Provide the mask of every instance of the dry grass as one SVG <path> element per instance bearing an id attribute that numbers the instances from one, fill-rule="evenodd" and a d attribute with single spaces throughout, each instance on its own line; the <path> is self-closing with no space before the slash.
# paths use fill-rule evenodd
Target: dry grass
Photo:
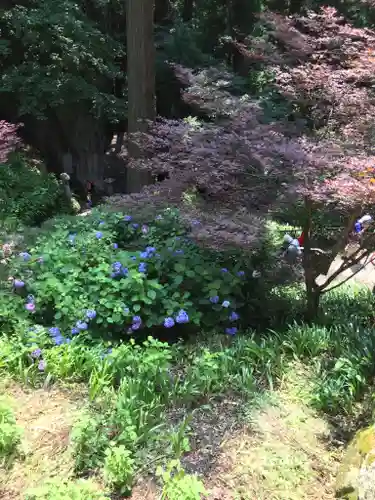
<path id="1" fill-rule="evenodd" d="M 53 388 L 49 390 L 40 389 L 34 390 L 21 387 L 13 383 L 2 383 L 0 394 L 7 396 L 16 414 L 17 422 L 23 429 L 22 456 L 14 462 L 12 467 L 8 470 L 0 469 L 0 499 L 5 500 L 17 500 L 23 498 L 23 494 L 28 488 L 41 485 L 47 479 L 57 476 L 67 479 L 72 475 L 73 467 L 73 462 L 68 450 L 70 430 L 82 404 L 82 392 L 76 389 L 70 393 Z"/>
<path id="2" fill-rule="evenodd" d="M 333 482 L 337 467 L 337 457 L 324 445 L 330 432 L 327 423 L 312 412 L 303 401 L 306 394 L 298 394 L 298 388 L 295 383 L 297 377 L 291 376 L 280 390 L 272 395 L 272 403 L 264 401 L 257 410 L 252 412 L 248 424 L 240 431 L 222 443 L 222 450 L 217 463 L 207 482 L 212 488 L 211 498 L 217 500 L 329 500 L 334 499 Z"/>

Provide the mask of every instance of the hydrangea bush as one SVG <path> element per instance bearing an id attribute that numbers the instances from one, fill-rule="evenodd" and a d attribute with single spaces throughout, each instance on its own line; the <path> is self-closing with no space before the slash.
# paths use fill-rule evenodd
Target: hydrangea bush
<path id="1" fill-rule="evenodd" d="M 33 323 L 42 325 L 48 329 L 51 341 L 58 345 L 68 342 L 75 336 L 108 336 L 114 338 L 134 336 L 143 332 L 147 335 L 154 334 L 163 329 L 175 329 L 178 336 L 187 326 L 190 330 L 215 328 L 234 336 L 239 329 L 240 314 L 239 310 L 244 304 L 244 291 L 247 283 L 245 271 L 236 265 L 229 269 L 219 259 L 213 261 L 211 255 L 198 247 L 189 237 L 187 230 L 179 223 L 178 214 L 167 210 L 146 223 L 134 220 L 131 215 L 95 212 L 91 217 L 71 219 L 56 219 L 52 232 L 40 235 L 33 247 L 12 258 L 10 273 L 13 278 L 7 286 L 13 289 L 12 301 L 14 307 Z"/>

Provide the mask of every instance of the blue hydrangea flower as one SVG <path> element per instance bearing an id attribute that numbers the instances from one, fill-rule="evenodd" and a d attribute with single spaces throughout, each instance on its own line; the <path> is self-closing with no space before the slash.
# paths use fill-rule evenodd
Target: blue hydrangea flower
<path id="1" fill-rule="evenodd" d="M 227 268 L 223 268 L 222 267 L 221 272 L 226 273 L 228 272 L 228 269 Z"/>
<path id="2" fill-rule="evenodd" d="M 137 323 L 142 324 L 142 320 L 140 316 L 134 316 L 132 320 L 133 323 Z"/>
<path id="3" fill-rule="evenodd" d="M 161 215 L 157 215 L 155 218 L 155 220 L 162 220 L 162 216 Z"/>
<path id="4" fill-rule="evenodd" d="M 103 237 L 103 233 L 99 231 L 95 233 L 97 234 L 95 235 L 97 239 L 101 239 Z"/>
<path id="5" fill-rule="evenodd" d="M 134 323 L 133 325 L 132 323 L 131 330 L 133 330 L 134 331 L 140 329 L 141 325 L 140 323 Z"/>
<path id="6" fill-rule="evenodd" d="M 58 335 L 53 337 L 54 343 L 57 345 L 61 345 L 65 343 L 65 340 L 63 336 L 62 335 Z"/>
<path id="7" fill-rule="evenodd" d="M 114 249 L 118 249 L 118 244 L 117 243 L 113 243 L 113 247 Z"/>
<path id="8" fill-rule="evenodd" d="M 174 254 L 177 255 L 179 255 L 184 254 L 184 250 L 180 249 L 176 250 L 175 250 Z"/>
<path id="9" fill-rule="evenodd" d="M 21 252 L 19 255 L 25 262 L 30 260 L 31 259 L 31 255 L 27 252 Z"/>
<path id="10" fill-rule="evenodd" d="M 225 300 L 224 302 L 223 300 L 222 307 L 227 308 L 230 306 L 230 302 L 227 300 Z"/>
<path id="11" fill-rule="evenodd" d="M 238 331 L 239 330 L 235 327 L 229 327 L 231 328 L 226 328 L 225 332 L 229 335 L 235 335 Z"/>
<path id="12" fill-rule="evenodd" d="M 231 321 L 237 321 L 239 319 L 239 315 L 235 312 L 234 311 L 230 314 L 229 319 Z"/>
<path id="13" fill-rule="evenodd" d="M 138 257 L 134 256 L 129 257 L 131 258 L 131 260 L 135 261 L 138 259 L 136 258 Z"/>
<path id="14" fill-rule="evenodd" d="M 77 327 L 73 327 L 71 330 L 71 334 L 73 335 L 77 335 L 80 331 Z"/>
<path id="15" fill-rule="evenodd" d="M 243 271 L 238 271 L 237 274 L 239 277 L 244 277 L 245 276 L 245 272 Z"/>
<path id="16" fill-rule="evenodd" d="M 151 247 L 149 246 L 147 247 L 146 248 L 146 252 L 148 252 L 148 254 L 152 254 L 152 253 L 156 252 L 156 248 L 155 247 Z"/>
<path id="17" fill-rule="evenodd" d="M 75 242 L 76 234 L 74 233 L 69 235 L 68 236 L 68 241 L 71 242 L 69 243 L 73 245 Z"/>
<path id="18" fill-rule="evenodd" d="M 129 273 L 128 268 L 122 268 L 122 273 L 125 277 L 126 275 L 127 277 L 128 271 Z"/>
<path id="19" fill-rule="evenodd" d="M 99 225 L 104 225 L 105 223 L 105 221 L 101 221 L 100 220 Z"/>
<path id="20" fill-rule="evenodd" d="M 22 280 L 15 279 L 13 283 L 14 287 L 17 288 L 22 288 L 26 285 L 25 284 Z"/>
<path id="21" fill-rule="evenodd" d="M 130 215 L 126 215 L 125 217 L 124 215 L 124 221 L 128 222 L 132 220 L 132 217 Z"/>
<path id="22" fill-rule="evenodd" d="M 219 296 L 215 295 L 217 296 L 210 297 L 210 302 L 214 304 L 217 304 L 219 301 Z"/>
<path id="23" fill-rule="evenodd" d="M 60 329 L 57 327 L 51 327 L 49 330 L 50 335 L 53 336 L 57 336 L 61 335 Z"/>
<path id="24" fill-rule="evenodd" d="M 90 320 L 95 319 L 95 318 L 97 314 L 95 310 L 87 310 L 86 313 L 86 317 Z"/>
<path id="25" fill-rule="evenodd" d="M 149 257 L 149 256 L 148 252 L 144 251 L 146 252 L 141 252 L 140 255 L 141 258 L 145 259 Z"/>
<path id="26" fill-rule="evenodd" d="M 37 348 L 31 352 L 31 357 L 34 359 L 39 359 L 42 354 L 42 352 L 40 348 Z"/>
<path id="27" fill-rule="evenodd" d="M 28 302 L 33 303 L 35 302 L 35 299 L 33 295 L 29 294 L 27 297 Z"/>
<path id="28" fill-rule="evenodd" d="M 45 370 L 47 365 L 45 361 L 44 360 L 40 360 L 38 364 L 38 369 L 39 371 L 43 371 Z"/>
<path id="29" fill-rule="evenodd" d="M 126 306 L 124 306 L 124 312 L 125 314 L 129 314 L 130 311 L 128 307 Z"/>
<path id="30" fill-rule="evenodd" d="M 76 326 L 79 330 L 87 330 L 88 326 L 89 325 L 85 322 L 83 321 L 77 321 Z"/>
<path id="31" fill-rule="evenodd" d="M 176 317 L 176 322 L 180 324 L 188 323 L 189 321 L 189 317 L 187 313 L 185 311 L 181 309 L 178 313 Z"/>
<path id="32" fill-rule="evenodd" d="M 171 317 L 167 317 L 166 319 L 165 317 L 164 323 L 164 327 L 167 328 L 172 328 L 175 324 L 175 322 L 173 318 Z"/>
<path id="33" fill-rule="evenodd" d="M 133 223 L 132 226 L 135 230 L 136 229 L 139 227 L 139 224 L 137 223 Z"/>
<path id="34" fill-rule="evenodd" d="M 142 261 L 139 265 L 138 270 L 141 273 L 146 273 L 147 271 L 147 264 L 143 262 Z"/>

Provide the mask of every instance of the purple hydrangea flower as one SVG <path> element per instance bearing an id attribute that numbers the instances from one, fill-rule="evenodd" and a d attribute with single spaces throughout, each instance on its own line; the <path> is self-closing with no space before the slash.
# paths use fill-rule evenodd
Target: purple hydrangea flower
<path id="1" fill-rule="evenodd" d="M 14 287 L 17 288 L 23 288 L 25 285 L 24 281 L 16 279 L 15 279 L 13 283 Z"/>
<path id="2" fill-rule="evenodd" d="M 134 323 L 133 325 L 132 323 L 131 330 L 133 330 L 134 331 L 140 329 L 141 325 L 140 323 Z"/>
<path id="3" fill-rule="evenodd" d="M 99 231 L 97 232 L 96 233 L 96 237 L 97 239 L 101 239 L 103 237 L 103 233 Z"/>
<path id="4" fill-rule="evenodd" d="M 149 230 L 148 226 L 147 225 L 143 225 L 141 231 L 142 229 L 142 233 L 144 234 L 147 234 Z"/>
<path id="5" fill-rule="evenodd" d="M 222 307 L 227 308 L 230 306 L 230 302 L 227 300 L 225 300 L 224 302 L 223 300 Z"/>
<path id="6" fill-rule="evenodd" d="M 31 352 L 31 357 L 34 359 L 39 359 L 42 354 L 42 352 L 40 348 L 37 348 Z"/>
<path id="7" fill-rule="evenodd" d="M 88 324 L 86 322 L 82 321 L 77 321 L 76 326 L 79 330 L 87 330 L 88 328 Z"/>
<path id="8" fill-rule="evenodd" d="M 175 322 L 173 318 L 171 317 L 167 317 L 166 319 L 165 317 L 164 323 L 164 327 L 167 328 L 172 328 L 175 324 Z"/>
<path id="9" fill-rule="evenodd" d="M 132 217 L 130 215 L 126 215 L 125 217 L 124 215 L 124 221 L 128 222 L 132 220 Z"/>
<path id="10" fill-rule="evenodd" d="M 87 310 L 86 313 L 86 317 L 90 320 L 95 319 L 96 315 L 96 311 L 94 310 Z"/>
<path id="11" fill-rule="evenodd" d="M 38 370 L 40 371 L 44 371 L 46 368 L 47 364 L 44 360 L 40 360 L 38 364 Z"/>
<path id="12" fill-rule="evenodd" d="M 237 321 L 239 319 L 239 315 L 235 312 L 234 311 L 230 314 L 229 319 L 231 321 Z"/>
<path id="13" fill-rule="evenodd" d="M 238 331 L 239 330 L 235 327 L 230 327 L 232 328 L 226 328 L 225 332 L 229 335 L 235 335 Z"/>
<path id="14" fill-rule="evenodd" d="M 187 313 L 185 311 L 181 309 L 178 313 L 176 317 L 176 322 L 180 324 L 188 323 L 189 321 L 189 317 Z"/>
<path id="15" fill-rule="evenodd" d="M 217 296 L 210 297 L 210 302 L 214 304 L 217 304 L 219 301 L 219 296 L 215 295 Z"/>
<path id="16" fill-rule="evenodd" d="M 132 320 L 134 322 L 132 323 L 137 323 L 141 324 L 142 322 L 142 320 L 140 316 L 134 316 Z"/>
<path id="17" fill-rule="evenodd" d="M 30 302 L 25 305 L 26 310 L 30 312 L 34 312 L 35 310 L 35 304 L 31 302 Z"/>

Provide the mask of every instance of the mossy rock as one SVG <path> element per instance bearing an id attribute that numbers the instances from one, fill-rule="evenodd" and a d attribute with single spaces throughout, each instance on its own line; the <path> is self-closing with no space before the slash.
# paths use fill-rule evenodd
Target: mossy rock
<path id="1" fill-rule="evenodd" d="M 336 486 L 336 498 L 340 498 L 346 500 L 375 500 L 375 496 L 369 496 L 370 490 L 375 489 L 368 482 L 375 478 L 375 425 L 358 432 L 350 444 L 346 452 L 337 477 Z"/>

